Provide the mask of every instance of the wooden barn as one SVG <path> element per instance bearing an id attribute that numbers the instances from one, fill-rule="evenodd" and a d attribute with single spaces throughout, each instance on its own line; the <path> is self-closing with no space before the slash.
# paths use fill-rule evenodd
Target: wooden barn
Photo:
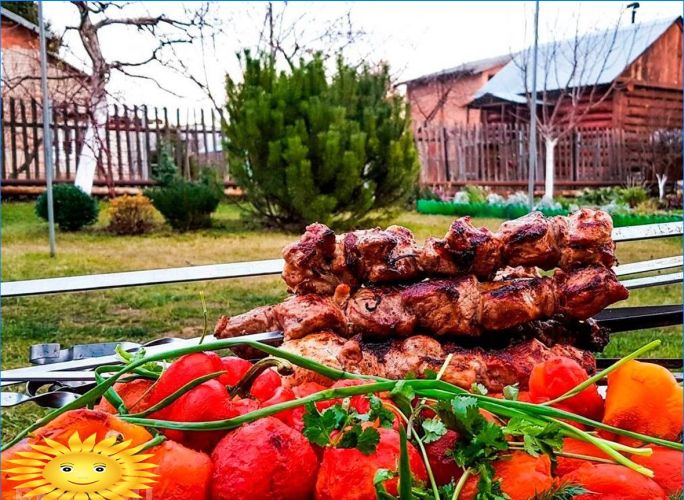
<path id="1" fill-rule="evenodd" d="M 555 150 L 556 179 L 559 186 L 568 188 L 652 180 L 656 173 L 666 173 L 671 181 L 681 179 L 682 77 L 682 17 L 638 24 L 539 46 L 538 54 L 536 103 L 540 131 L 558 138 Z M 529 121 L 529 103 L 532 75 L 530 50 L 526 50 L 516 55 L 474 94 L 467 106 L 479 112 L 479 124 L 472 126 L 417 126 L 416 135 L 423 165 L 422 183 L 429 185 L 459 185 L 473 183 L 514 187 L 525 185 L 527 176 Z M 540 139 L 537 178 L 539 184 L 543 183 L 544 156 L 549 145 Z"/>
<path id="2" fill-rule="evenodd" d="M 573 40 L 539 46 L 537 74 L 537 96 L 539 107 L 555 107 L 562 98 L 556 119 L 560 125 L 571 112 L 579 116 L 577 126 L 602 128 L 618 127 L 630 132 L 656 127 L 682 127 L 682 17 L 650 24 L 635 24 L 617 31 L 605 31 Z M 526 70 L 531 51 L 525 51 L 512 60 L 480 89 L 476 93 L 469 106 L 480 110 L 481 123 L 515 123 L 528 119 L 527 89 L 531 89 L 532 72 Z M 544 114 L 540 108 L 539 119 L 544 120 Z M 578 97 L 578 103 L 573 102 L 572 97 Z"/>

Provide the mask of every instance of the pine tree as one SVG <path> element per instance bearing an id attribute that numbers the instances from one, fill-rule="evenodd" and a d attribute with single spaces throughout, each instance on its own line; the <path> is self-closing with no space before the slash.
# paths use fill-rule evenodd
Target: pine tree
<path id="1" fill-rule="evenodd" d="M 410 129 L 409 113 L 403 99 L 392 92 L 387 65 L 373 71 L 369 67 L 353 68 L 338 59 L 334 74 L 328 79 L 321 56 L 315 56 L 309 61 L 301 61 L 288 72 L 278 72 L 269 56 L 252 57 L 247 51 L 243 58 L 244 70 L 242 82 L 227 81 L 227 109 L 229 117 L 224 132 L 230 175 L 245 193 L 251 214 L 264 223 L 290 229 L 300 229 L 308 223 L 318 221 L 337 227 L 357 227 L 371 224 L 389 216 L 409 195 L 417 180 L 418 159 Z"/>

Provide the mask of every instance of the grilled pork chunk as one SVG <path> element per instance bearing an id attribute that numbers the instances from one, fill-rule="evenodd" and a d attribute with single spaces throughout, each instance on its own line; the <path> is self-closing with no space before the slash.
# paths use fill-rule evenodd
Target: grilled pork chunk
<path id="1" fill-rule="evenodd" d="M 478 337 L 489 331 L 505 331 L 535 320 L 547 319 L 558 314 L 581 320 L 591 317 L 612 303 L 627 298 L 628 292 L 619 282 L 612 271 L 602 266 L 594 266 L 566 272 L 559 271 L 552 277 L 520 278 L 481 283 L 472 275 L 455 279 L 426 281 L 403 286 L 363 287 L 347 297 L 348 288 L 343 286 L 345 293 L 339 293 L 333 298 L 310 294 L 293 297 L 271 308 L 262 308 L 231 318 L 220 318 L 214 333 L 219 338 L 232 337 L 274 329 L 282 330 L 286 339 L 297 339 L 317 331 L 328 330 L 348 337 L 359 333 L 367 339 L 384 339 L 422 333 L 448 338 L 465 337 Z"/>
<path id="2" fill-rule="evenodd" d="M 538 340 L 529 340 L 498 350 L 485 350 L 481 348 L 462 348 L 449 343 L 443 343 L 426 336 L 413 336 L 402 340 L 396 339 L 380 343 L 366 343 L 357 338 L 345 339 L 330 332 L 319 332 L 300 339 L 287 341 L 281 346 L 284 350 L 311 358 L 329 366 L 353 373 L 385 377 L 391 379 L 402 379 L 410 375 L 423 379 L 430 372 L 436 373 L 441 369 L 448 355 L 452 357 L 444 372 L 442 380 L 470 390 L 473 383 L 483 384 L 489 391 L 500 392 L 507 385 L 519 384 L 520 389 L 526 389 L 531 370 L 535 365 L 553 357 L 562 356 L 575 360 L 591 374 L 596 368 L 594 355 L 571 346 L 560 344 L 548 347 Z M 307 381 L 313 381 L 330 384 L 330 380 L 308 370 L 297 368 L 288 383 L 294 385 Z"/>
<path id="3" fill-rule="evenodd" d="M 566 217 L 545 218 L 540 212 L 533 212 L 521 218 L 503 223 L 496 234 L 485 228 L 474 228 L 468 216 L 458 219 L 452 223 L 444 239 L 429 238 L 422 247 L 418 247 L 409 229 L 394 225 L 385 230 L 375 229 L 350 232 L 336 237 L 333 231 L 321 224 L 311 224 L 299 240 L 287 246 L 283 252 L 285 263 L 283 277 L 291 292 L 299 294 L 312 293 L 332 295 L 337 285 L 343 283 L 355 288 L 364 283 L 378 284 L 399 283 L 430 277 L 449 277 L 472 274 L 481 279 L 491 279 L 499 269 L 509 266 L 540 267 L 547 270 L 557 267 L 567 270 L 583 265 L 601 265 L 610 267 L 616 263 L 612 238 L 612 221 L 609 215 L 599 210 L 582 209 Z"/>

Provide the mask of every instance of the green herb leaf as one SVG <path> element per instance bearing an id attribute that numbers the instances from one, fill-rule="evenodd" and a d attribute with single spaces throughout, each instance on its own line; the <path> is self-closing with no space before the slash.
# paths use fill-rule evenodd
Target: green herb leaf
<path id="1" fill-rule="evenodd" d="M 355 448 L 362 452 L 363 454 L 368 455 L 372 454 L 376 449 L 380 439 L 379 433 L 376 428 L 370 427 L 362 428 L 360 424 L 355 424 L 343 433 L 341 438 L 337 445 L 340 448 Z"/>
<path id="2" fill-rule="evenodd" d="M 399 494 L 400 500 L 412 500 L 412 479 L 408 451 L 408 441 L 406 432 L 403 426 L 399 428 L 400 438 L 399 484 Z"/>
<path id="3" fill-rule="evenodd" d="M 369 395 L 370 407 L 370 411 L 368 415 L 368 420 L 372 421 L 379 420 L 381 426 L 387 428 L 391 428 L 395 419 L 395 414 L 389 409 L 385 407 L 383 401 L 378 397 L 374 395 Z"/>
<path id="4" fill-rule="evenodd" d="M 503 390 L 503 394 L 505 399 L 510 400 L 517 401 L 519 396 L 519 390 L 518 383 L 517 383 L 513 385 L 505 386 Z"/>
<path id="5" fill-rule="evenodd" d="M 525 451 L 532 456 L 537 456 L 542 453 L 552 455 L 553 452 L 561 450 L 563 446 L 563 436 L 561 432 L 561 427 L 555 423 L 550 423 L 542 425 L 530 421 L 520 417 L 513 417 L 503 429 L 504 434 L 515 436 L 522 436 L 524 444 Z"/>
<path id="6" fill-rule="evenodd" d="M 365 427 L 361 433 L 358 438 L 357 449 L 367 456 L 374 453 L 380 440 L 380 435 L 376 428 L 370 427 Z"/>
<path id="7" fill-rule="evenodd" d="M 560 483 L 543 492 L 537 494 L 530 500 L 571 500 L 577 496 L 589 493 L 589 491 L 582 487 L 582 486 L 570 483 Z"/>
<path id="8" fill-rule="evenodd" d="M 396 500 L 395 497 L 389 494 L 384 486 L 384 481 L 391 479 L 397 476 L 399 474 L 397 472 L 386 469 L 378 469 L 375 474 L 373 481 L 376 492 L 377 498 L 379 500 Z"/>
<path id="9" fill-rule="evenodd" d="M 476 425 L 483 418 L 479 412 L 478 402 L 476 398 L 468 396 L 458 396 L 451 401 L 451 409 L 455 417 L 456 417 L 457 425 L 460 426 L 459 432 L 464 433 L 472 433 L 476 432 Z"/>
<path id="10" fill-rule="evenodd" d="M 501 490 L 501 481 L 497 479 L 493 479 L 494 472 L 490 463 L 484 463 L 478 467 L 479 474 L 478 487 L 478 491 L 475 496 L 475 500 L 508 500 L 510 497 Z"/>
<path id="11" fill-rule="evenodd" d="M 321 414 L 317 409 L 314 403 L 308 403 L 306 406 L 306 411 L 303 417 L 304 426 L 303 435 L 311 442 L 320 446 L 325 446 L 330 444 L 330 435 L 333 430 L 341 430 L 346 424 L 349 417 L 348 413 L 341 405 L 337 404 L 324 410 Z"/>
<path id="12" fill-rule="evenodd" d="M 412 387 L 408 385 L 402 380 L 397 383 L 390 393 L 390 397 L 404 414 L 409 415 L 412 411 L 412 402 L 415 398 L 415 393 Z"/>
<path id="13" fill-rule="evenodd" d="M 487 389 L 483 384 L 479 383 L 472 383 L 470 392 L 474 394 L 482 395 L 486 395 L 488 394 L 488 390 Z"/>
<path id="14" fill-rule="evenodd" d="M 438 491 L 440 498 L 448 499 L 451 500 L 453 497 L 455 492 L 456 486 L 453 480 L 447 484 L 438 487 Z"/>
<path id="15" fill-rule="evenodd" d="M 436 418 L 427 419 L 422 422 L 422 426 L 424 433 L 422 440 L 426 444 L 434 442 L 438 440 L 447 433 L 447 429 L 443 422 L 438 417 L 434 417 Z"/>

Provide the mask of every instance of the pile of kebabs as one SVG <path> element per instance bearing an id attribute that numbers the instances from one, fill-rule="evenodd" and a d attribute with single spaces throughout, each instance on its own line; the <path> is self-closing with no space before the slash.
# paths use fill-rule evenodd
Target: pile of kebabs
<path id="1" fill-rule="evenodd" d="M 583 209 L 568 216 L 548 218 L 538 212 L 502 224 L 498 232 L 472 226 L 469 216 L 454 221 L 443 239 L 428 238 L 421 247 L 407 228 L 397 226 L 381 229 L 360 230 L 337 235 L 324 224 L 311 224 L 299 240 L 285 247 L 283 278 L 294 295 L 278 305 L 260 307 L 234 317 L 220 317 L 214 333 L 220 338 L 277 330 L 284 333 L 283 348 L 347 371 L 396 379 L 408 376 L 426 377 L 441 371 L 443 380 L 468 389 L 476 382 L 495 392 L 513 383 L 525 388 L 532 366 L 554 356 L 564 356 L 576 360 L 590 373 L 596 369 L 592 351 L 601 351 L 608 337 L 590 318 L 608 306 L 629 296 L 611 269 L 616 262 L 610 215 L 599 210 Z M 293 377 L 293 384 L 310 378 L 319 381 L 314 374 L 300 369 Z M 556 272 L 542 277 L 538 269 Z"/>

